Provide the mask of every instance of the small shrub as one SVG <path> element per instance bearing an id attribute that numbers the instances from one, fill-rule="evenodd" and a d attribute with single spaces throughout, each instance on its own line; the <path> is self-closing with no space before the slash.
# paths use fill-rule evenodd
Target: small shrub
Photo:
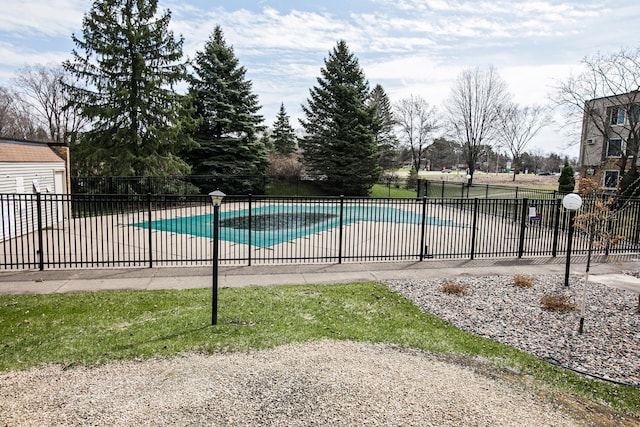
<path id="1" fill-rule="evenodd" d="M 565 295 L 545 295 L 540 301 L 542 308 L 549 311 L 553 311 L 557 312 L 564 313 L 576 310 L 576 306 L 570 302 L 570 298 Z"/>
<path id="2" fill-rule="evenodd" d="M 528 288 L 532 287 L 533 283 L 533 279 L 531 277 L 522 275 L 517 275 L 515 276 L 514 277 L 514 284 L 519 287 L 524 288 Z"/>
<path id="3" fill-rule="evenodd" d="M 468 287 L 465 285 L 456 282 L 446 281 L 442 283 L 442 290 L 444 293 L 456 295 L 466 295 L 468 292 Z"/>

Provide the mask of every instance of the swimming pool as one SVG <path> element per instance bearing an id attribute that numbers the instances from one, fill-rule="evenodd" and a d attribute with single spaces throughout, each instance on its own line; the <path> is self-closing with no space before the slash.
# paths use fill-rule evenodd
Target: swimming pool
<path id="1" fill-rule="evenodd" d="M 220 213 L 219 238 L 223 240 L 247 245 L 251 239 L 251 245 L 265 248 L 339 227 L 341 205 L 271 205 L 251 209 L 251 230 L 249 230 L 249 213 L 247 209 L 224 212 Z M 364 205 L 344 205 L 343 210 L 343 225 L 363 221 L 422 225 L 422 216 L 408 211 L 386 206 Z M 152 229 L 209 238 L 213 237 L 212 224 L 214 215 L 206 214 L 151 221 Z M 425 225 L 460 227 L 455 223 L 426 216 Z M 148 228 L 148 223 L 137 223 L 133 226 Z"/>

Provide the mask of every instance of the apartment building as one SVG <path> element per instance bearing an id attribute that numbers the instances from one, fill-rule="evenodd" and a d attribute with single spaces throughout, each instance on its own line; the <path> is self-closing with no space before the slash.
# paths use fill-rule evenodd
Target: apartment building
<path id="1" fill-rule="evenodd" d="M 582 177 L 594 177 L 606 190 L 616 190 L 623 173 L 633 167 L 638 167 L 638 145 L 640 133 L 640 91 L 634 91 L 629 93 L 590 100 L 585 102 L 582 127 L 581 146 L 579 161 L 581 166 L 580 172 Z"/>

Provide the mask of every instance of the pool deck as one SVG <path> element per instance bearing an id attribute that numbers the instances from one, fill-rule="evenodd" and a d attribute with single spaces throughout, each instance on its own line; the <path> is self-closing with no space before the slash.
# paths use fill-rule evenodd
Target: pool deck
<path id="1" fill-rule="evenodd" d="M 539 257 L 523 259 L 430 260 L 419 262 L 393 262 L 326 264 L 286 264 L 243 266 L 221 266 L 219 270 L 219 287 L 269 286 L 293 284 L 328 284 L 363 281 L 379 281 L 401 279 L 453 279 L 457 277 L 525 274 L 530 275 L 554 274 L 564 276 L 566 264 L 564 257 Z M 208 288 L 212 287 L 212 267 L 160 267 L 156 268 L 114 268 L 104 269 L 34 270 L 0 270 L 0 294 L 40 294 L 72 292 Z M 635 292 L 640 294 L 640 280 L 622 273 L 640 270 L 640 257 L 625 255 L 610 257 L 593 256 L 588 280 Z M 574 256 L 571 261 L 570 281 L 583 277 L 586 270 L 586 256 Z"/>

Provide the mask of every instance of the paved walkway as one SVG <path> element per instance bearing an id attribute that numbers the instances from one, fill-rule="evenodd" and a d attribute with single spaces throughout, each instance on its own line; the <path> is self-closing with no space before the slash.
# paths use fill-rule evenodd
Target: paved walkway
<path id="1" fill-rule="evenodd" d="M 219 270 L 219 287 L 266 286 L 288 284 L 324 284 L 363 281 L 376 281 L 398 279 L 451 279 L 463 276 L 510 275 L 520 274 L 531 275 L 552 274 L 565 275 L 565 258 L 540 257 L 523 259 L 433 260 L 419 262 L 394 262 L 355 264 L 295 264 L 251 266 L 221 266 Z M 35 294 L 115 290 L 141 290 L 207 288 L 212 286 L 212 267 L 159 267 L 155 268 L 126 268 L 25 271 L 10 270 L 0 271 L 0 294 Z M 594 255 L 591 263 L 589 280 L 640 293 L 640 280 L 621 273 L 640 270 L 640 256 L 610 256 L 606 258 Z M 586 268 L 586 256 L 573 256 L 571 262 L 571 277 L 584 276 Z"/>

